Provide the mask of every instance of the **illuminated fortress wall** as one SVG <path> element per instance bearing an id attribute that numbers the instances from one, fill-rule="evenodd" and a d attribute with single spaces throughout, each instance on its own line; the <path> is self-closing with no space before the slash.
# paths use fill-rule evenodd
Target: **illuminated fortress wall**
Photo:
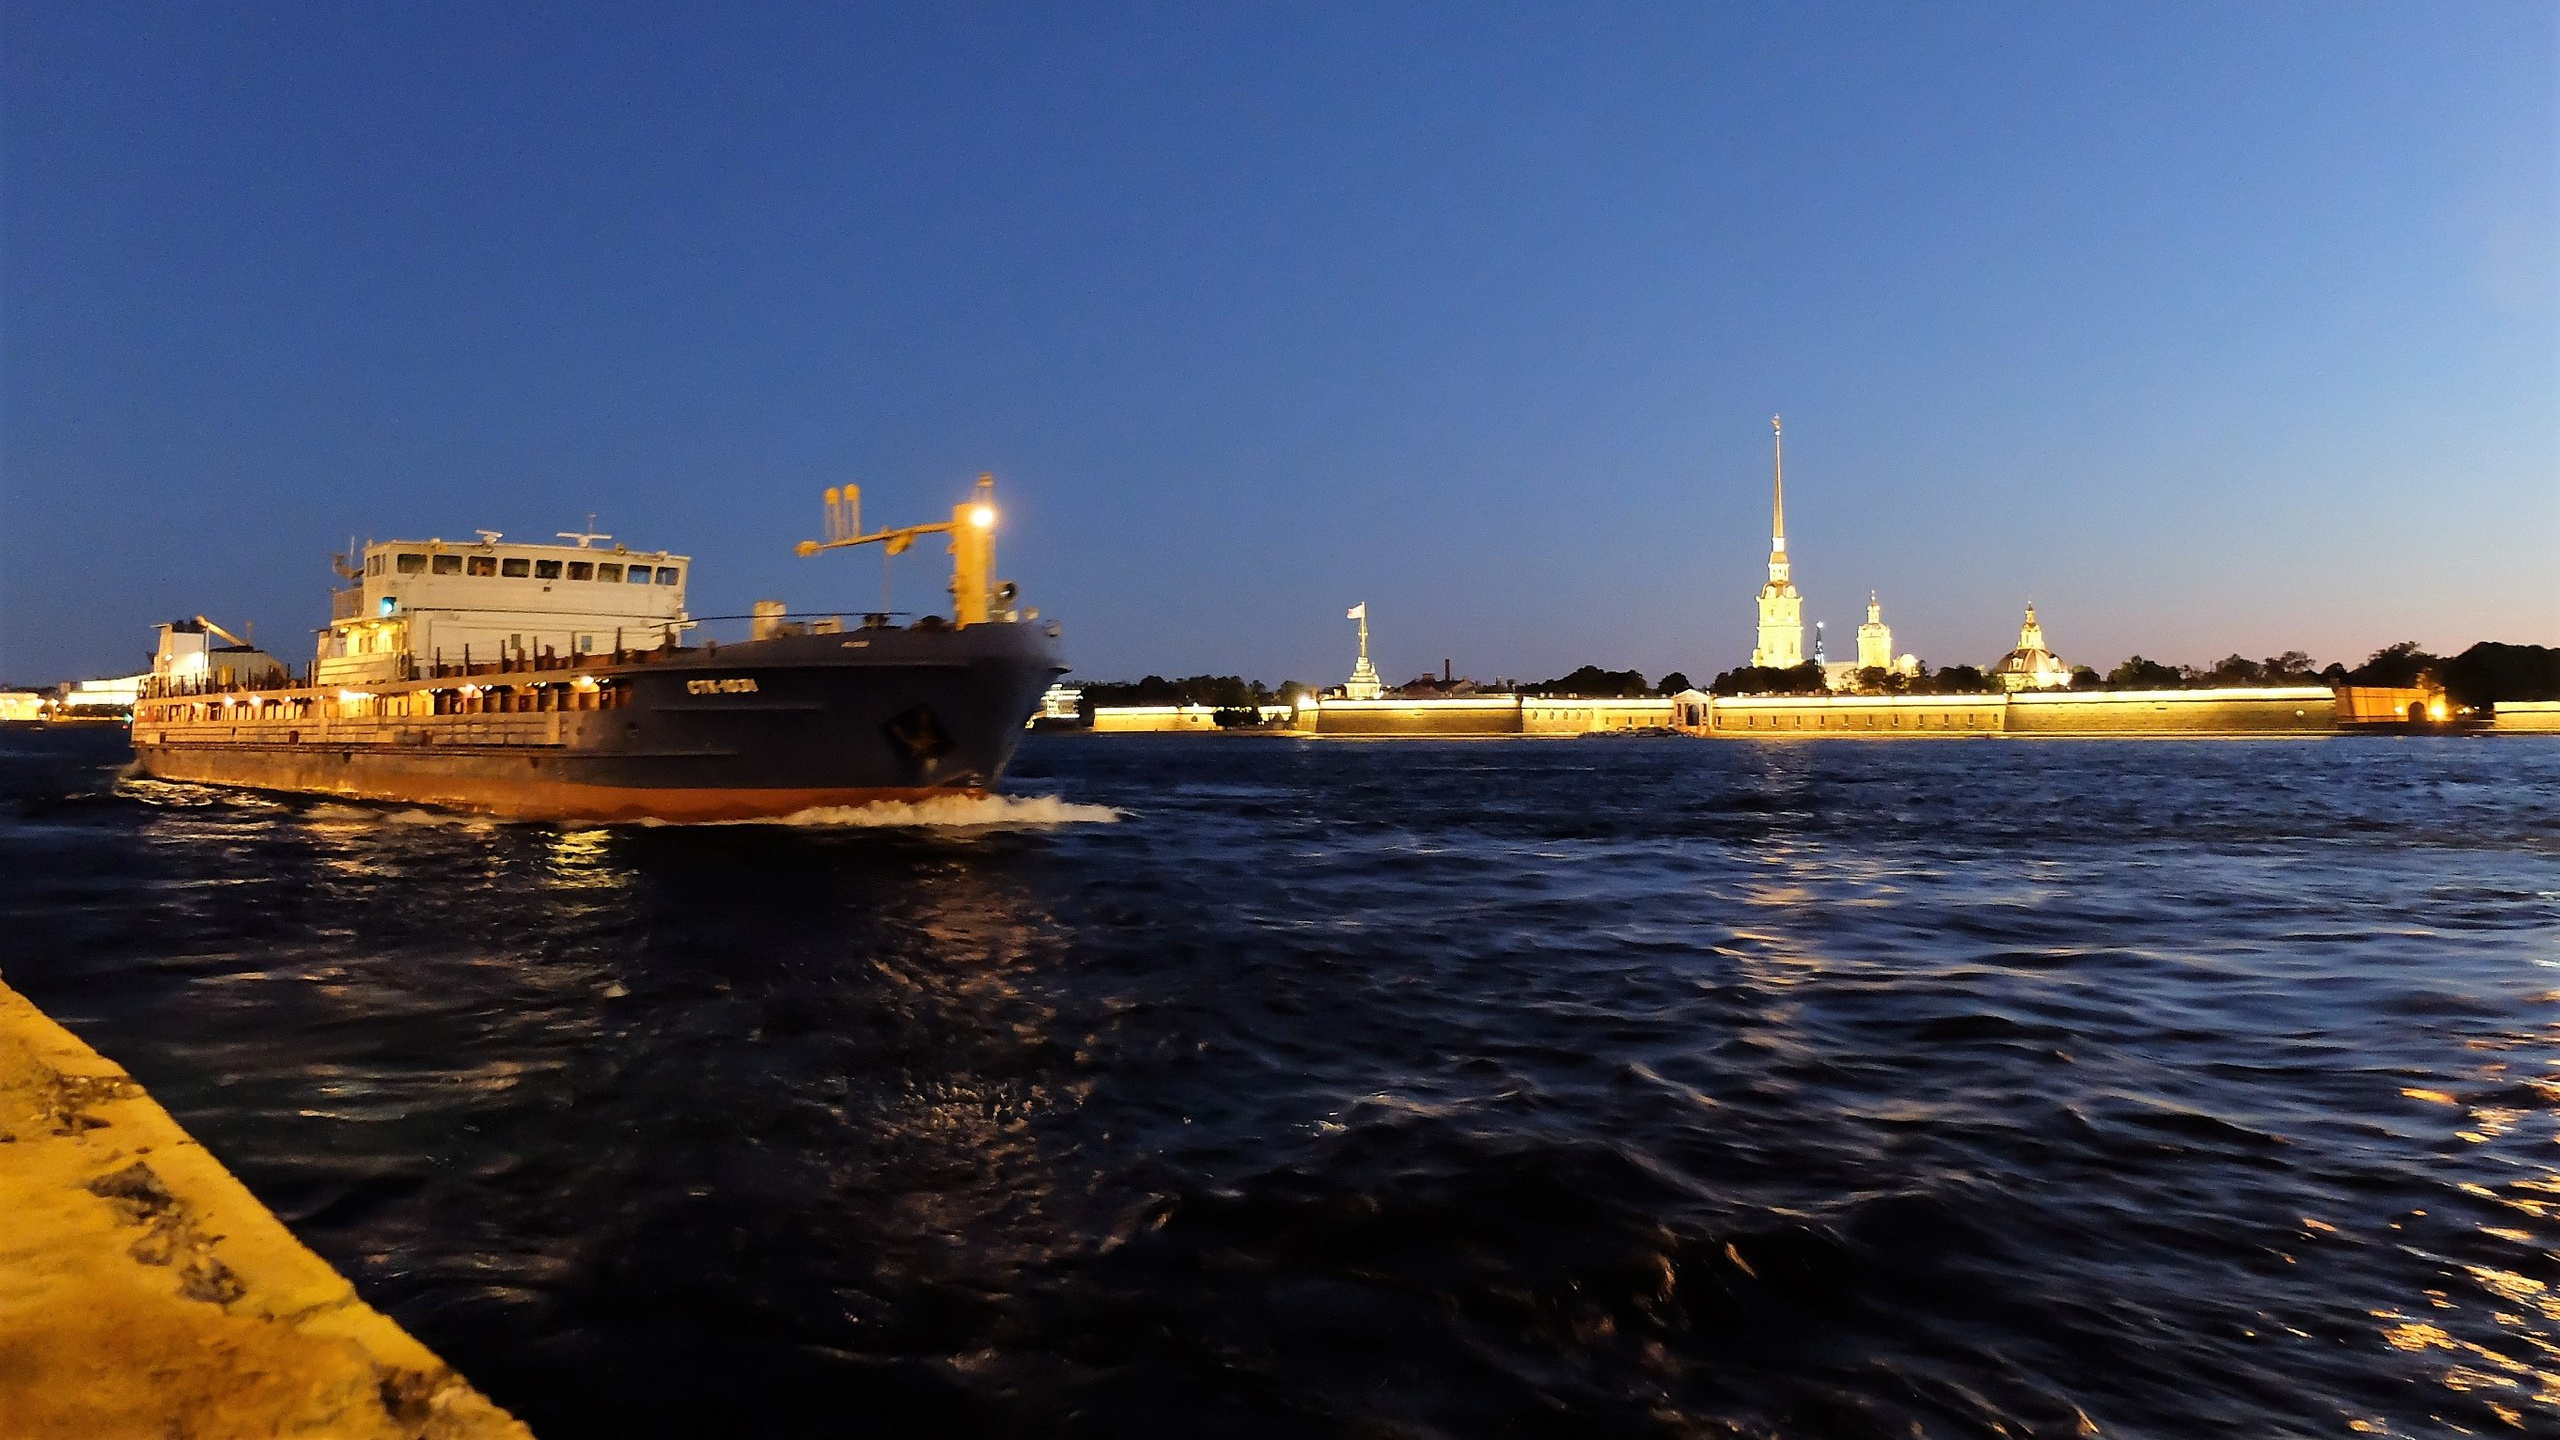
<path id="1" fill-rule="evenodd" d="M 2335 697 L 2325 686 L 2181 691 L 2031 693 L 1977 696 L 1766 696 L 1717 699 L 1710 711 L 1708 733 L 1720 736 L 1848 735 L 1886 738 L 2010 734 L 2086 735 L 2129 734 L 2229 735 L 2333 732 L 2340 726 Z"/>
<path id="2" fill-rule="evenodd" d="M 1673 724 L 1673 701 L 1669 698 L 1609 699 L 1560 699 L 1532 696 L 1522 698 L 1523 733 L 1538 735 L 1570 735 L 1667 728 Z"/>
<path id="3" fill-rule="evenodd" d="M 1563 736 L 1671 728 L 1675 704 L 1669 697 L 1625 699 L 1556 698 L 1507 694 L 1442 699 L 1357 701 L 1328 699 L 1315 709 L 1313 733 L 1323 735 L 1482 736 L 1505 735 Z"/>
<path id="4" fill-rule="evenodd" d="M 1716 698 L 1709 712 L 1708 734 L 1749 738 L 1828 734 L 1883 738 L 2001 734 L 2007 696 L 1979 696 L 1763 696 Z"/>
<path id="5" fill-rule="evenodd" d="M 2202 690 L 2015 694 L 2009 698 L 2006 727 L 2009 733 L 2086 734 L 2198 734 L 2333 733 L 2338 727 L 2336 696 L 2327 686 Z"/>
<path id="6" fill-rule="evenodd" d="M 2357 711 L 2324 686 L 2190 690 L 2033 692 L 2011 694 L 1878 696 L 1838 695 L 1707 697 L 1690 692 L 1676 698 L 1597 699 L 1494 695 L 1439 699 L 1326 700 L 1297 711 L 1265 706 L 1265 722 L 1316 736 L 1562 736 L 1678 730 L 1719 738 L 1954 738 L 1999 735 L 2166 735 L 2225 736 L 2327 734 L 2405 718 L 2402 702 L 2423 692 L 2397 692 Z M 1197 706 L 1097 709 L 1094 729 L 1108 733 L 1216 730 L 1214 709 Z M 2560 731 L 2560 705 L 2500 707 L 2498 729 Z"/>
<path id="7" fill-rule="evenodd" d="M 2509 702 L 2497 703 L 2494 712 L 2493 730 L 2498 733 L 2560 733 L 2560 702 Z"/>
<path id="8" fill-rule="evenodd" d="M 1523 734 L 1520 698 L 1515 695 L 1423 700 L 1324 700 L 1315 711 L 1315 734 L 1346 736 L 1373 735 L 1432 736 L 1447 737 Z"/>

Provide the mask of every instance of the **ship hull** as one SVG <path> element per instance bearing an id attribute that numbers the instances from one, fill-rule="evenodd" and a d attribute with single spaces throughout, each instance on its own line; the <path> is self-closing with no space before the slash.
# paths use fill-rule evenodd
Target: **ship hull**
<path id="1" fill-rule="evenodd" d="M 533 778 L 518 774 L 526 762 L 511 756 L 440 756 L 425 760 L 360 752 L 322 754 L 204 747 L 157 747 L 142 757 L 141 772 L 154 778 L 256 790 L 419 805 L 517 819 L 610 823 L 649 820 L 695 822 L 774 818 L 816 809 L 985 794 L 984 786 L 902 787 L 806 787 L 628 786 Z"/>
<path id="2" fill-rule="evenodd" d="M 983 794 L 999 780 L 1043 691 L 1061 671 L 1052 637 L 1028 625 L 997 624 L 938 631 L 874 630 L 655 652 L 612 666 L 431 676 L 349 702 L 330 696 L 229 709 L 208 720 L 174 707 L 138 712 L 134 734 L 139 770 L 151 778 L 447 808 L 512 818 L 594 822 L 735 820 L 780 816 L 814 808 Z M 417 713 L 427 705 L 452 705 L 466 683 L 473 688 L 463 713 Z"/>

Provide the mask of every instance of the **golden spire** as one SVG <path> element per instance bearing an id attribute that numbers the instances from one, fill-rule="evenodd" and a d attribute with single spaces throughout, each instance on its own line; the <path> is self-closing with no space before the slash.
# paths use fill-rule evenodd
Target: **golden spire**
<path id="1" fill-rule="evenodd" d="M 1773 505 L 1773 552 L 1783 552 L 1785 548 L 1783 517 L 1783 437 L 1781 417 L 1772 415 L 1774 474 Z"/>

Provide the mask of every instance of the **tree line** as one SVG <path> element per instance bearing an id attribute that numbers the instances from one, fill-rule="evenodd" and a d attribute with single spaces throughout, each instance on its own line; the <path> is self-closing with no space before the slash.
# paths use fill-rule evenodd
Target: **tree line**
<path id="1" fill-rule="evenodd" d="M 2139 690 L 2298 685 L 2411 687 L 2440 684 L 2457 704 L 2479 706 L 2505 701 L 2560 700 L 2560 647 L 2480 642 L 2452 657 L 2433 655 L 2409 640 L 2384 647 L 2353 668 L 2337 661 L 2322 667 L 2298 649 L 2256 661 L 2235 653 L 2209 666 L 2173 665 L 2134 655 L 2103 673 L 2087 665 L 2073 669 L 2071 688 L 2081 690 Z M 1856 689 L 1869 694 L 1969 694 L 1997 692 L 1997 680 L 1976 666 L 1958 665 L 1906 676 L 1872 666 L 1858 672 Z M 1716 695 L 1823 693 L 1827 688 L 1821 666 L 1810 662 L 1787 668 L 1744 666 L 1718 674 L 1708 688 Z"/>
<path id="2" fill-rule="evenodd" d="M 2480 642 L 2451 657 L 2430 654 L 2412 640 L 2383 647 L 2354 668 L 2336 662 L 2319 667 L 2301 650 L 2255 660 L 2234 653 L 2209 666 L 2173 665 L 2134 655 L 2102 674 L 2091 666 L 2074 669 L 2072 689 L 2129 690 L 2325 684 L 2406 688 L 2431 683 L 2441 685 L 2455 703 L 2477 707 L 2507 701 L 2560 700 L 2560 647 Z M 1096 706 L 1205 705 L 1242 715 L 1258 706 L 1294 703 L 1319 687 L 1294 680 L 1275 688 L 1233 675 L 1172 678 L 1150 675 L 1136 681 L 1095 682 L 1082 686 L 1082 711 L 1088 723 Z M 1675 670 L 1650 683 L 1643 672 L 1584 665 L 1560 677 L 1517 687 L 1521 694 L 1552 697 L 1623 698 L 1673 695 L 1693 685 L 1686 674 Z M 1872 666 L 1857 673 L 1857 690 L 1872 694 L 1996 694 L 1997 681 L 1976 665 L 1955 665 L 1906 675 Z M 1705 688 L 1715 696 L 1827 693 L 1821 665 L 1810 662 L 1786 668 L 1743 666 L 1720 673 Z"/>
<path id="3" fill-rule="evenodd" d="M 2118 689 L 2317 684 L 2407 688 L 2439 684 L 2456 703 L 2477 706 L 2501 701 L 2560 700 L 2560 648 L 2481 641 L 2452 657 L 2433 655 L 2411 640 L 2382 647 L 2354 668 L 2338 662 L 2316 668 L 2310 656 L 2296 650 L 2255 662 L 2235 653 L 2209 667 L 2171 666 L 2134 656 L 2105 675 L 2102 687 Z"/>

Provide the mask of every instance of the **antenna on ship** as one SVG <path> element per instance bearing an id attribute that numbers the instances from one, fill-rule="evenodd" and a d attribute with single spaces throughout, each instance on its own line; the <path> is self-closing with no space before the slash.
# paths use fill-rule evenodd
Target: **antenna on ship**
<path id="1" fill-rule="evenodd" d="M 561 538 L 578 542 L 578 549 L 591 548 L 594 542 L 614 538 L 609 534 L 595 532 L 594 527 L 597 516 L 593 511 L 587 515 L 587 525 L 585 530 L 580 532 L 554 532 Z"/>

